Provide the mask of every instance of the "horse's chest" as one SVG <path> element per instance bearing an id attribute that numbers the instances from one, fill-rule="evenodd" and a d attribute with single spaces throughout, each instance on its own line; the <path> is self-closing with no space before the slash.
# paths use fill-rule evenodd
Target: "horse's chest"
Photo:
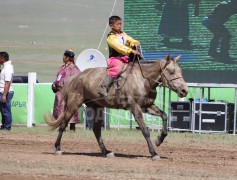
<path id="1" fill-rule="evenodd" d="M 156 91 L 152 92 L 153 91 L 149 92 L 149 94 L 144 97 L 144 102 L 145 106 L 148 106 L 153 104 L 156 98 L 156 94 L 157 95 Z"/>
<path id="2" fill-rule="evenodd" d="M 133 96 L 136 102 L 141 106 L 148 106 L 153 104 L 155 100 L 156 96 L 155 94 L 157 93 L 148 94 L 150 93 L 146 94 L 148 93 L 140 93 L 142 94 L 137 94 Z"/>

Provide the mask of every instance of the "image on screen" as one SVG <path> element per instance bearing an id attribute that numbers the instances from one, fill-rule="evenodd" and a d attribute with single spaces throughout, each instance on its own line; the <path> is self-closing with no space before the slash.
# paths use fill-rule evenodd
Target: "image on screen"
<path id="1" fill-rule="evenodd" d="M 237 0 L 222 1 L 218 0 L 131 0 L 124 0 L 124 30 L 127 34 L 140 41 L 142 50 L 144 56 L 144 60 L 155 60 L 164 58 L 168 54 L 175 56 L 183 54 L 179 64 L 182 69 L 186 82 L 195 83 L 237 83 Z"/>

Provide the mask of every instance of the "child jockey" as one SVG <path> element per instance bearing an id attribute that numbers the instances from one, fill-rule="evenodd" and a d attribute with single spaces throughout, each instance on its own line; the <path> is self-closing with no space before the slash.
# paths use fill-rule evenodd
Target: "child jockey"
<path id="1" fill-rule="evenodd" d="M 131 57 L 135 55 L 141 55 L 139 51 L 138 50 L 134 50 L 133 47 L 136 47 L 140 45 L 140 42 L 127 35 L 125 32 L 121 31 L 122 23 L 122 19 L 118 16 L 111 16 L 109 19 L 109 26 L 111 27 L 111 31 L 108 35 L 107 37 L 107 41 L 109 48 L 109 58 L 107 61 L 108 66 L 107 75 L 106 75 L 102 84 L 99 90 L 99 94 L 104 95 L 102 96 L 107 96 L 108 91 L 113 81 L 113 78 L 116 78 L 121 72 L 123 68 L 124 64 L 128 63 L 130 59 L 129 57 Z"/>

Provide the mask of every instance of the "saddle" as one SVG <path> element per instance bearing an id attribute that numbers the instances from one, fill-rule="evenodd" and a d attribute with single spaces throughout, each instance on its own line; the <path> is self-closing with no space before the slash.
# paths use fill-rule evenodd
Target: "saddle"
<path id="1" fill-rule="evenodd" d="M 125 84 L 127 80 L 128 76 L 130 73 L 133 67 L 132 62 L 131 62 L 127 64 L 124 64 L 124 65 L 121 72 L 118 74 L 116 78 L 113 78 L 113 82 L 112 82 L 111 86 L 114 86 L 115 88 L 115 95 L 117 99 L 118 102 L 120 102 L 120 96 L 121 90 Z"/>

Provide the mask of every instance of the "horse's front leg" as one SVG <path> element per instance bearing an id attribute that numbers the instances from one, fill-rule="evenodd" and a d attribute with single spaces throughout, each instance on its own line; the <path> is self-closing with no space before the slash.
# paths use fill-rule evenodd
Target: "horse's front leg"
<path id="1" fill-rule="evenodd" d="M 101 154 L 105 157 L 114 157 L 114 153 L 113 153 L 110 151 L 106 149 L 101 136 L 101 129 L 103 120 L 98 116 L 97 115 L 97 109 L 94 109 L 93 117 L 94 121 L 93 131 L 96 138 L 99 146 L 100 148 Z"/>
<path id="2" fill-rule="evenodd" d="M 143 115 L 141 108 L 138 104 L 134 104 L 132 105 L 131 106 L 131 111 L 135 118 L 139 126 L 141 131 L 142 131 L 143 135 L 144 136 L 146 140 L 148 145 L 149 151 L 152 157 L 152 160 L 159 160 L 160 158 L 157 154 L 154 148 L 150 138 L 150 134 L 149 131 L 144 122 Z"/>
<path id="3" fill-rule="evenodd" d="M 162 123 L 163 123 L 161 135 L 160 137 L 159 135 L 155 141 L 156 146 L 160 146 L 161 143 L 162 145 L 162 143 L 167 135 L 168 135 L 167 124 L 167 114 L 163 111 L 158 108 L 154 103 L 152 106 L 146 109 L 146 113 L 148 113 L 155 116 L 160 116 L 162 119 Z"/>

